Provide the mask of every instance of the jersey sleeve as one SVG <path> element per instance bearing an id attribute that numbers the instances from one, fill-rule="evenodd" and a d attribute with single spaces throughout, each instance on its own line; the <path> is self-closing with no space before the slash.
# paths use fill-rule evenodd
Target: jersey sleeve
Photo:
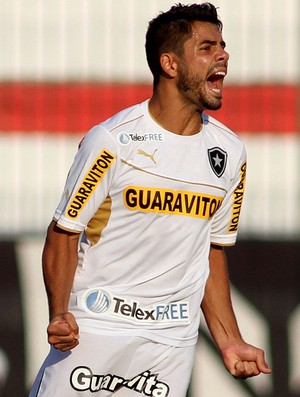
<path id="1" fill-rule="evenodd" d="M 211 231 L 211 242 L 220 245 L 234 245 L 236 241 L 241 208 L 243 200 L 246 180 L 246 152 L 244 146 L 238 163 L 236 168 L 236 172 L 233 178 L 229 189 L 220 207 L 214 216 Z"/>
<path id="2" fill-rule="evenodd" d="M 109 194 L 110 187 L 116 167 L 117 159 L 117 152 L 115 143 L 104 128 L 100 125 L 93 128 L 86 136 L 80 144 L 79 148 L 67 177 L 65 187 L 59 204 L 54 214 L 54 218 L 61 228 L 76 232 L 82 232 L 99 207 Z"/>

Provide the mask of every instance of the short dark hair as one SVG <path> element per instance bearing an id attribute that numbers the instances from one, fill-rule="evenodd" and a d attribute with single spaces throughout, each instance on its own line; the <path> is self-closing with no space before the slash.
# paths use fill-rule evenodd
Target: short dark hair
<path id="1" fill-rule="evenodd" d="M 173 52 L 180 56 L 182 54 L 184 42 L 192 35 L 192 26 L 193 22 L 198 21 L 210 22 L 218 26 L 218 27 L 221 32 L 223 27 L 222 23 L 218 17 L 216 7 L 210 3 L 184 5 L 179 3 L 170 8 L 167 12 L 162 12 L 156 17 L 150 21 L 146 35 L 146 41 L 145 45 L 147 61 L 154 78 L 154 87 L 158 83 L 161 72 L 160 57 L 164 52 Z"/>

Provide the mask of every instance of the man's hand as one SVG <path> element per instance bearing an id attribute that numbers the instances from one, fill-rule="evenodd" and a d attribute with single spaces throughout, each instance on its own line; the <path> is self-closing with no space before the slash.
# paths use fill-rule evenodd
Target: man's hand
<path id="1" fill-rule="evenodd" d="M 265 360 L 264 351 L 246 343 L 242 339 L 240 341 L 230 346 L 228 346 L 222 349 L 221 352 L 225 366 L 230 373 L 237 379 L 244 379 L 255 376 L 259 375 L 260 373 L 269 374 L 272 372 Z"/>
<path id="2" fill-rule="evenodd" d="M 79 343 L 79 331 L 78 326 L 74 317 L 71 313 L 68 312 L 57 315 L 53 317 L 47 329 L 48 337 L 48 342 L 52 345 L 57 349 L 63 351 L 67 351 L 72 349 L 76 347 Z"/>

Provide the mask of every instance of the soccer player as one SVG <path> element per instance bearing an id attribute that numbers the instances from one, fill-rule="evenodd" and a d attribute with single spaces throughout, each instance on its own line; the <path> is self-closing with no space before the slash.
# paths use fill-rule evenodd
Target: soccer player
<path id="1" fill-rule="evenodd" d="M 122 111 L 92 129 L 83 140 L 68 175 L 64 191 L 48 230 L 43 255 L 43 271 L 49 305 L 50 321 L 47 331 L 51 350 L 40 371 L 31 392 L 30 397 L 117 396 L 184 397 L 189 383 L 197 339 L 201 307 L 213 338 L 221 354 L 226 368 L 234 377 L 243 379 L 270 372 L 262 350 L 248 344 L 242 339 L 232 307 L 226 260 L 223 247 L 235 244 L 246 175 L 246 155 L 242 141 L 229 129 L 203 112 L 207 109 L 216 110 L 222 106 L 222 89 L 229 58 L 222 35 L 222 24 L 212 3 L 173 6 L 169 11 L 160 14 L 150 22 L 146 36 L 146 51 L 148 64 L 153 75 L 153 95 L 150 99 Z"/>

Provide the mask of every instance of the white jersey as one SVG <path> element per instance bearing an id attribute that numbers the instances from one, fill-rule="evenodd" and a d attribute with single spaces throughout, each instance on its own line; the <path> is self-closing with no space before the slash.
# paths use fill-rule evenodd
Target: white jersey
<path id="1" fill-rule="evenodd" d="M 203 126 L 200 132 L 191 136 L 183 136 L 167 131 L 155 122 L 148 111 L 148 101 L 124 110 L 92 129 L 82 142 L 68 176 L 64 193 L 54 216 L 61 228 L 82 233 L 78 265 L 70 301 L 70 309 L 75 315 L 82 330 L 98 333 L 132 334 L 175 346 L 180 344 L 191 345 L 196 343 L 200 316 L 200 305 L 209 271 L 208 259 L 210 244 L 231 245 L 235 243 L 245 182 L 246 154 L 241 140 L 222 124 L 207 115 L 203 115 Z"/>

